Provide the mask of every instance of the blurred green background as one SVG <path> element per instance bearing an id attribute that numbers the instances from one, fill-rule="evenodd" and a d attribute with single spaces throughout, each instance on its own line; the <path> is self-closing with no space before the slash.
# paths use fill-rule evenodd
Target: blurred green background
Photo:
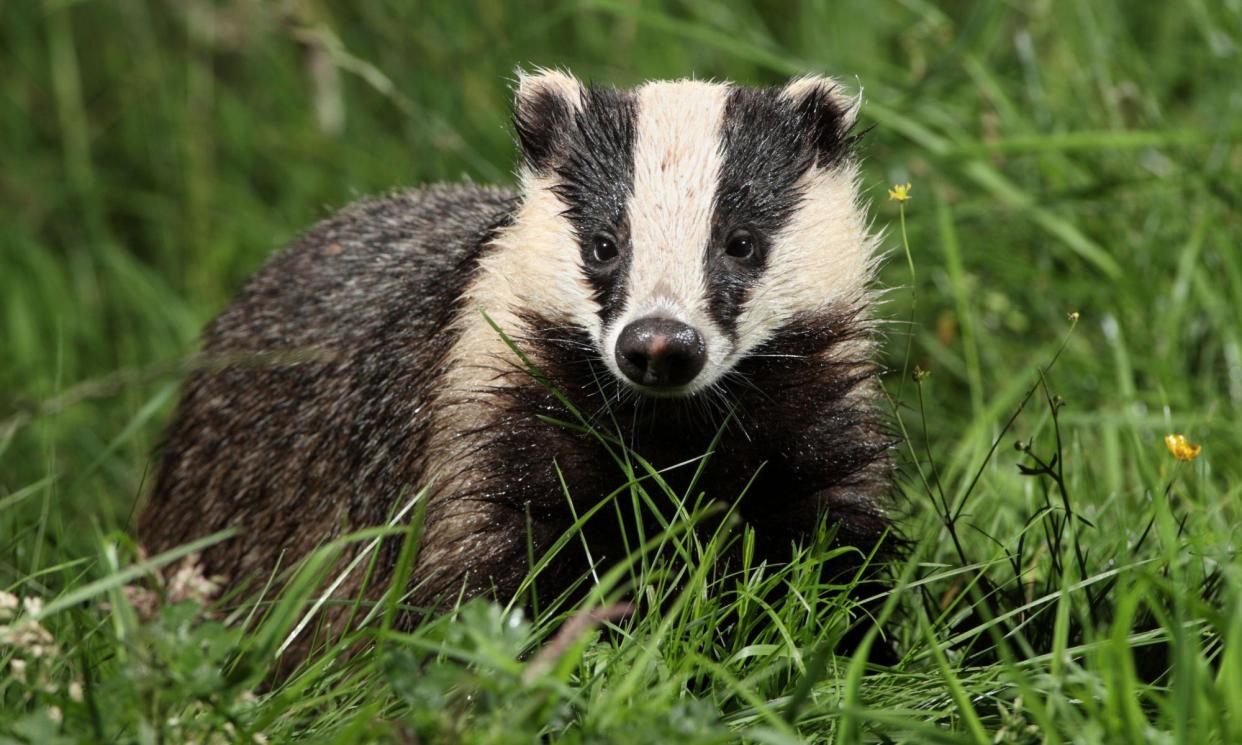
<path id="1" fill-rule="evenodd" d="M 516 65 L 566 66 L 584 79 L 627 86 L 649 78 L 692 76 L 768 85 L 805 72 L 828 73 L 866 91 L 864 192 L 894 254 L 885 270 L 888 386 L 912 412 L 911 388 L 900 381 L 910 331 L 913 362 L 934 373 L 925 383 L 926 429 L 914 415 L 909 426 L 955 490 L 984 459 L 991 440 L 1066 333 L 1069 310 L 1083 315 L 1050 381 L 1064 399 L 1077 492 L 1092 513 L 1144 504 L 1170 462 L 1160 437 L 1180 429 L 1205 445 L 1199 467 L 1213 497 L 1199 508 L 1229 519 L 1238 493 L 1242 364 L 1242 177 L 1242 4 L 1238 0 L 1166 2 L 1117 0 L 761 2 L 496 2 L 0 1 L 0 508 L 1 570 L 14 576 L 37 569 L 47 542 L 71 545 L 126 522 L 177 388 L 176 363 L 194 350 L 196 334 L 271 252 L 335 209 L 361 196 L 443 179 L 511 183 L 514 148 L 508 124 L 510 89 Z M 1018 520 L 1025 494 L 1009 451 L 985 472 L 975 520 Z M 916 278 L 911 280 L 887 186 L 912 182 L 906 217 Z M 1047 424 L 1035 408 L 1015 425 L 1022 437 Z"/>

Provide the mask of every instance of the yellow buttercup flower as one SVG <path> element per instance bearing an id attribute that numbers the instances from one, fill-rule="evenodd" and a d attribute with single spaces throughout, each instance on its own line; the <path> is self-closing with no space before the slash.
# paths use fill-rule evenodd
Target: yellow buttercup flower
<path id="1" fill-rule="evenodd" d="M 888 192 L 889 197 L 891 201 L 905 202 L 911 198 L 909 193 L 912 187 L 910 183 L 904 184 L 896 184 L 891 187 Z"/>
<path id="2" fill-rule="evenodd" d="M 1178 460 L 1188 462 L 1196 458 L 1200 453 L 1202 449 L 1201 445 L 1192 443 L 1182 434 L 1169 434 L 1164 439 L 1166 446 L 1172 455 Z"/>

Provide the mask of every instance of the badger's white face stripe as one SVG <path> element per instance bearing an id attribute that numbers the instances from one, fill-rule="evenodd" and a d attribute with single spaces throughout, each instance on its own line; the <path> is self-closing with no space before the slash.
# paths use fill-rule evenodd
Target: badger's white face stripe
<path id="1" fill-rule="evenodd" d="M 597 339 L 599 335 L 599 317 L 591 300 L 590 289 L 581 275 L 574 231 L 563 215 L 564 205 L 553 192 L 551 180 L 526 171 L 521 178 L 526 197 L 516 213 L 513 226 L 495 238 L 495 249 L 482 258 L 477 277 L 467 290 L 456 353 L 461 361 L 445 379 L 445 395 L 466 398 L 499 385 L 497 373 L 508 365 L 509 347 L 479 314 L 484 311 L 507 334 L 521 338 L 523 323 L 519 313 L 535 309 L 555 309 L 558 316 L 582 325 Z M 486 411 L 467 409 L 460 414 L 459 426 L 486 421 Z"/>
<path id="2" fill-rule="evenodd" d="M 610 351 L 625 324 L 649 316 L 669 317 L 689 324 L 700 330 L 708 350 L 708 363 L 699 380 L 708 381 L 718 376 L 714 369 L 728 353 L 728 343 L 708 317 L 706 305 L 707 290 L 703 256 L 709 242 L 718 181 L 723 159 L 719 135 L 729 90 L 725 85 L 695 81 L 651 82 L 637 90 L 637 134 L 634 149 L 634 178 L 627 213 L 630 224 L 632 255 L 626 280 L 626 308 L 606 332 L 602 347 Z M 603 357 L 619 376 L 612 354 Z"/>
<path id="3" fill-rule="evenodd" d="M 795 314 L 816 313 L 834 306 L 855 306 L 864 300 L 877 256 L 877 239 L 868 232 L 865 213 L 857 203 L 857 166 L 849 165 L 836 169 L 811 169 L 799 183 L 804 197 L 788 224 L 775 239 L 768 266 L 738 318 L 738 346 L 733 355 L 735 359 L 743 357 L 767 340 Z"/>

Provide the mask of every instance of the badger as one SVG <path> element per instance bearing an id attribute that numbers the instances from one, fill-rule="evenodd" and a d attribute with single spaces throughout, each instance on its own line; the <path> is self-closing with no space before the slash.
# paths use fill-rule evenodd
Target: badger
<path id="1" fill-rule="evenodd" d="M 827 520 L 837 544 L 871 551 L 890 529 L 891 444 L 879 403 L 872 287 L 879 247 L 859 195 L 855 124 L 860 102 L 831 78 L 811 76 L 766 89 L 695 80 L 649 82 L 632 89 L 584 84 L 565 71 L 519 72 L 513 109 L 520 156 L 517 189 L 441 184 L 356 203 L 316 226 L 270 261 L 204 333 L 205 364 L 189 378 L 162 447 L 162 462 L 138 526 L 142 544 L 157 552 L 230 527 L 237 533 L 202 554 L 204 571 L 238 581 L 272 576 L 327 541 L 389 520 L 399 505 L 419 491 L 425 501 L 421 542 L 409 581 L 410 603 L 435 611 L 469 597 L 513 598 L 537 560 L 602 499 L 627 493 L 615 446 L 633 449 L 675 490 L 690 489 L 724 503 L 752 532 L 759 559 L 779 562 Z M 635 548 L 615 510 L 598 510 L 538 575 L 538 597 L 556 598 Z M 381 588 L 394 571 L 401 542 L 387 539 L 379 547 L 368 586 Z M 367 594 L 359 570 L 337 592 Z"/>

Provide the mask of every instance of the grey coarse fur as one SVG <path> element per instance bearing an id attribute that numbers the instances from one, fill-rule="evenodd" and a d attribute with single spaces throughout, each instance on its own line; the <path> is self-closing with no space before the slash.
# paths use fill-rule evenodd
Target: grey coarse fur
<path id="1" fill-rule="evenodd" d="M 205 571 L 235 580 L 269 574 L 280 563 L 286 567 L 316 546 L 352 528 L 382 524 L 403 494 L 420 485 L 420 458 L 435 381 L 444 374 L 453 339 L 450 326 L 459 311 L 458 299 L 484 243 L 509 214 L 518 199 L 512 191 L 474 186 L 438 186 L 356 204 L 319 225 L 272 259 L 204 333 L 204 370 L 191 376 L 163 449 L 163 463 L 139 526 L 145 547 L 156 552 L 229 527 L 242 528 L 237 536 L 210 549 L 204 556 Z M 274 351 L 287 353 L 288 359 L 270 357 Z"/>

